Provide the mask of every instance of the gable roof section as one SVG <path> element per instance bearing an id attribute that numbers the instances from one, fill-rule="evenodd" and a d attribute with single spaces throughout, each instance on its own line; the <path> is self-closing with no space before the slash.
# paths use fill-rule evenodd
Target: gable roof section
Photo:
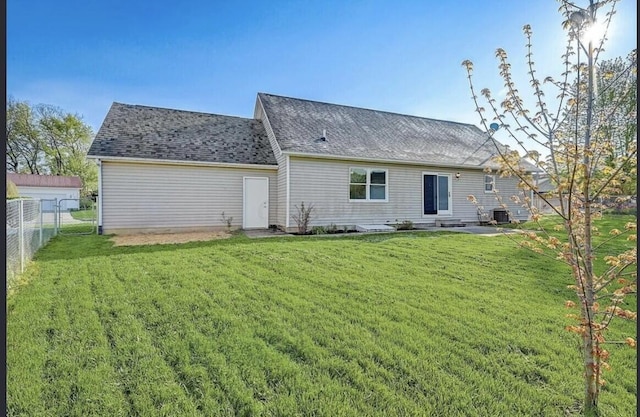
<path id="1" fill-rule="evenodd" d="M 480 129 L 473 125 L 387 112 L 259 93 L 258 96 L 283 153 L 341 157 L 360 159 L 374 159 L 448 166 L 484 167 L 496 152 L 494 145 Z M 326 130 L 326 140 L 320 139 Z"/>
<path id="2" fill-rule="evenodd" d="M 82 188 L 82 181 L 80 177 L 74 176 L 37 175 L 35 174 L 21 174 L 6 172 L 6 179 L 12 181 L 17 186 L 46 187 L 69 188 L 75 188 L 79 189 Z"/>
<path id="3" fill-rule="evenodd" d="M 121 158 L 237 164 L 277 165 L 262 122 L 252 119 L 153 107 L 118 103 L 114 101 L 88 152 L 88 157 L 106 158 L 110 157 Z"/>

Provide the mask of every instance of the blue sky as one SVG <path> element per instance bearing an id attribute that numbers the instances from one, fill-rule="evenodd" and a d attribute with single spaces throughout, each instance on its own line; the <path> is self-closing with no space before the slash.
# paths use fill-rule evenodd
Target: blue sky
<path id="1" fill-rule="evenodd" d="M 550 0 L 357 1 L 145 1 L 125 0 L 94 1 L 7 0 L 7 95 L 36 104 L 51 104 L 78 115 L 96 132 L 113 101 L 246 117 L 252 117 L 257 92 L 268 93 L 468 123 L 478 124 L 462 61 L 468 58 L 475 63 L 474 80 L 477 87 L 490 87 L 494 93 L 501 89 L 494 52 L 500 46 L 508 51 L 515 71 L 524 74 L 525 51 L 522 25 L 532 24 L 534 35 L 534 55 L 540 75 L 559 75 L 564 42 L 558 1 Z M 637 45 L 637 5 L 635 0 L 620 0 L 603 57 L 625 56 Z M 588 5 L 588 0 L 575 0 L 578 5 Z"/>

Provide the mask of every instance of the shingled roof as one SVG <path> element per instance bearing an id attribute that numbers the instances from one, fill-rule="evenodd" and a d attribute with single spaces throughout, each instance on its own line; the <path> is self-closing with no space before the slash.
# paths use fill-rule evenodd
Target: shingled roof
<path id="1" fill-rule="evenodd" d="M 313 154 L 329 156 L 388 160 L 447 166 L 484 167 L 496 151 L 488 136 L 474 125 L 425 118 L 394 113 L 259 93 L 258 97 L 262 105 L 282 151 L 290 153 Z M 321 139 L 325 131 L 326 137 Z"/>
<path id="2" fill-rule="evenodd" d="M 131 105 L 114 102 L 104 120 L 88 152 L 88 156 L 101 158 L 114 157 L 161 160 L 244 164 L 277 165 L 275 158 L 262 123 L 253 119 L 136 105 Z"/>

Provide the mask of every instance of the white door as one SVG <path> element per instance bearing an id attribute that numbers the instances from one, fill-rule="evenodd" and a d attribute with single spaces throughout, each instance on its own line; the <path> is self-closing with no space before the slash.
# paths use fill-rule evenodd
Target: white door
<path id="1" fill-rule="evenodd" d="M 268 200 L 269 194 L 269 179 L 265 177 L 244 177 L 243 194 L 243 228 L 269 228 L 268 220 L 269 204 Z"/>

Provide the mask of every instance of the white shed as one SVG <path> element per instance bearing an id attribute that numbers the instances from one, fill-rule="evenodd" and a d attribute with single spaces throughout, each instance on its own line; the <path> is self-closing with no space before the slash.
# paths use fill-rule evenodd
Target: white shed
<path id="1" fill-rule="evenodd" d="M 79 208 L 80 191 L 82 187 L 82 180 L 76 176 L 63 176 L 45 175 L 25 174 L 7 173 L 7 179 L 13 182 L 17 187 L 20 197 L 26 197 L 44 200 L 51 200 L 56 199 L 61 202 L 61 209 L 66 210 Z M 46 201 L 43 206 L 43 211 L 53 211 L 53 202 Z"/>

